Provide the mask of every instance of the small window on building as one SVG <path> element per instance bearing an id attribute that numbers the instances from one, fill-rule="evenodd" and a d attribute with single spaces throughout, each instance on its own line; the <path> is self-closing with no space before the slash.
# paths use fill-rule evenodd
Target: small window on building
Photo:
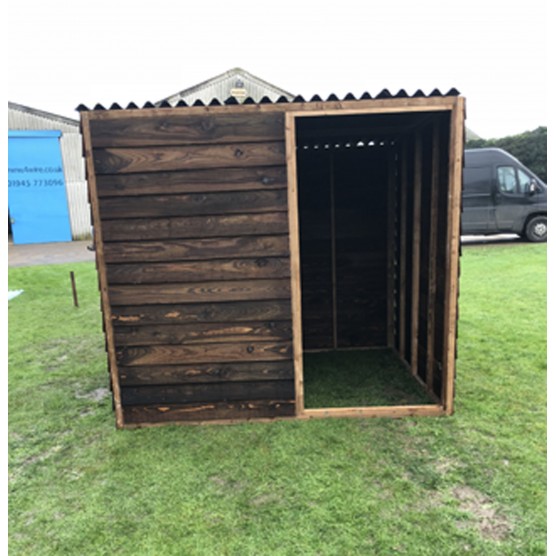
<path id="1" fill-rule="evenodd" d="M 502 193 L 511 194 L 516 194 L 520 193 L 515 169 L 513 166 L 499 166 L 497 169 L 497 176 L 499 189 Z"/>

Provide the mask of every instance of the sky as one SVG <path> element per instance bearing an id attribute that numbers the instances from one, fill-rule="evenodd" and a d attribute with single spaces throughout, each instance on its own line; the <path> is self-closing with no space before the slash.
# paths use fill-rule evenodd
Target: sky
<path id="1" fill-rule="evenodd" d="M 444 93 L 454 86 L 467 100 L 467 126 L 483 138 L 503 137 L 547 125 L 546 8 L 545 0 L 471 0 L 464 2 L 438 0 L 301 1 L 282 0 L 196 1 L 132 2 L 128 0 L 25 0 L 8 0 L 8 100 L 76 119 L 75 108 L 82 103 L 86 106 L 154 102 L 238 66 L 288 91 L 308 97 L 313 95 L 379 93 L 384 87 L 395 93 L 402 87 L 410 94 L 421 88 L 426 94 L 437 88 Z"/>

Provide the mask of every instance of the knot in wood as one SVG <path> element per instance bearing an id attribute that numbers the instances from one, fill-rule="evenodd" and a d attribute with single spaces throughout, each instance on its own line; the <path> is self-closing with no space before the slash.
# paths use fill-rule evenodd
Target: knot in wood
<path id="1" fill-rule="evenodd" d="M 247 347 L 247 352 L 249 353 L 253 353 L 254 349 L 254 347 L 250 345 L 250 346 Z"/>
<path id="2" fill-rule="evenodd" d="M 275 180 L 272 178 L 268 176 L 264 176 L 261 180 L 261 183 L 264 185 L 271 185 L 273 184 Z"/>
<path id="3" fill-rule="evenodd" d="M 238 148 L 237 148 L 234 153 L 234 154 L 236 158 L 240 158 L 244 156 L 244 151 L 242 149 Z"/>
<path id="4" fill-rule="evenodd" d="M 268 264 L 268 259 L 264 258 L 260 258 L 255 261 L 257 267 L 262 268 L 267 266 Z"/>

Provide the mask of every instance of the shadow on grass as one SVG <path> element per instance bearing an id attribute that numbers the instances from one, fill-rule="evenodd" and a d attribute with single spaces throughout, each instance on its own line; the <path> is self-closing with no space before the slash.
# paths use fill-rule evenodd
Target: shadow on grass
<path id="1" fill-rule="evenodd" d="M 387 349 L 358 351 L 317 353 L 304 354 L 304 380 L 305 408 L 365 406 L 403 405 L 435 403 L 427 394 L 423 388 L 412 376 L 397 356 Z"/>

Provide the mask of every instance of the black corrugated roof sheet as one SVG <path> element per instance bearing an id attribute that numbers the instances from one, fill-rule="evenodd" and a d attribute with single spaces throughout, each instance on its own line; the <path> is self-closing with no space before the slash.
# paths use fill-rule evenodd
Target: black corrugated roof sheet
<path id="1" fill-rule="evenodd" d="M 443 94 L 436 87 L 431 93 L 427 95 L 419 88 L 413 95 L 409 95 L 404 89 L 400 89 L 396 94 L 392 94 L 389 90 L 384 89 L 373 97 L 367 92 L 363 93 L 358 99 L 351 93 L 347 93 L 342 100 L 347 101 L 396 98 L 415 98 L 446 97 L 459 96 L 459 91 L 452 87 L 447 93 Z M 294 98 L 291 103 L 321 102 L 340 101 L 339 97 L 334 94 L 330 94 L 325 100 L 315 93 L 308 101 L 301 94 Z M 240 104 L 237 99 L 233 97 L 230 97 L 224 101 L 214 98 L 207 104 L 197 99 L 191 106 L 210 106 L 231 105 Z M 281 96 L 275 102 L 266 96 L 260 100 L 258 104 L 278 104 L 290 102 L 285 96 Z M 92 110 L 120 110 L 123 109 L 118 103 L 114 103 L 107 109 L 101 104 L 96 104 Z M 164 101 L 157 107 L 162 109 L 173 107 L 168 101 Z M 82 103 L 75 109 L 79 112 L 91 110 Z M 125 109 L 130 110 L 140 109 L 135 103 L 130 102 Z M 242 104 L 257 104 L 250 96 L 241 103 Z M 155 107 L 154 103 L 147 101 L 142 108 L 146 109 Z M 181 100 L 175 105 L 178 107 L 186 107 L 189 105 L 185 101 Z"/>

